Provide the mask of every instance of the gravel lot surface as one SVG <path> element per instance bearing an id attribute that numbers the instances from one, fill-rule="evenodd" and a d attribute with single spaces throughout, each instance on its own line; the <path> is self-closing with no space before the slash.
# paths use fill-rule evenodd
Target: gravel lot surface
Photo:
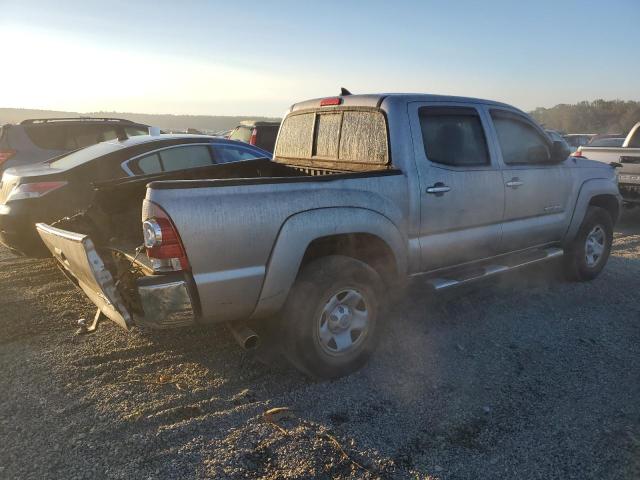
<path id="1" fill-rule="evenodd" d="M 576 285 L 559 280 L 554 267 L 535 268 L 432 299 L 423 286 L 413 285 L 406 298 L 393 306 L 384 325 L 379 350 L 367 367 L 352 376 L 334 382 L 312 383 L 285 365 L 264 365 L 253 355 L 241 351 L 224 328 L 157 333 L 126 333 L 106 321 L 94 335 L 74 336 L 76 319 L 94 314 L 92 306 L 57 270 L 52 261 L 21 260 L 0 249 L 0 478 L 65 478 L 407 478 L 640 479 L 640 215 L 627 215 L 616 234 L 614 252 L 604 273 L 594 282 Z M 291 409 L 264 416 L 267 410 L 279 407 Z"/>

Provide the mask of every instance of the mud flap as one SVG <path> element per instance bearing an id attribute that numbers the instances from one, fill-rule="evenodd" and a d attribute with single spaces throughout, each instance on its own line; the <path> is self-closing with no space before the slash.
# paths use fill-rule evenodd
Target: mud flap
<path id="1" fill-rule="evenodd" d="M 36 228 L 45 245 L 60 264 L 104 315 L 122 327 L 127 330 L 133 326 L 133 320 L 118 290 L 112 275 L 97 252 L 92 240 L 86 235 L 62 230 L 43 223 L 37 223 Z"/>

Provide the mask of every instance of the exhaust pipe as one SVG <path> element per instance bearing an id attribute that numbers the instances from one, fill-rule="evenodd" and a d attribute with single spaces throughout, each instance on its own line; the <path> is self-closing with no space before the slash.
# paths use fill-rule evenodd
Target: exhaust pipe
<path id="1" fill-rule="evenodd" d="M 259 337 L 254 331 L 247 327 L 245 323 L 239 322 L 227 322 L 226 324 L 228 328 L 232 334 L 234 338 L 243 349 L 248 350 L 253 350 L 258 346 L 259 342 Z"/>

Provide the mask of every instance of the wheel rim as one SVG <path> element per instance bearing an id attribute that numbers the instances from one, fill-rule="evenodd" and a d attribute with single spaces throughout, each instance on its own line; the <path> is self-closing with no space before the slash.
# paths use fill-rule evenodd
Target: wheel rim
<path id="1" fill-rule="evenodd" d="M 317 335 L 320 346 L 327 354 L 339 356 L 347 354 L 355 349 L 363 342 L 369 331 L 371 316 L 370 308 L 362 294 L 354 288 L 345 288 L 330 297 L 320 311 L 317 326 Z"/>
<path id="2" fill-rule="evenodd" d="M 600 261 L 604 254 L 606 243 L 606 237 L 604 229 L 600 225 L 596 225 L 587 236 L 585 242 L 585 257 L 586 265 L 591 268 L 596 266 Z"/>

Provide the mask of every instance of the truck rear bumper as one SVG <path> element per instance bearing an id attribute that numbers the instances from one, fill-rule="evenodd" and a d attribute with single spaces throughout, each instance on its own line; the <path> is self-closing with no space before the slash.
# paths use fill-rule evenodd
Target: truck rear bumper
<path id="1" fill-rule="evenodd" d="M 123 295 L 118 287 L 120 282 L 116 280 L 97 251 L 91 239 L 86 235 L 66 231 L 40 223 L 35 226 L 44 243 L 74 283 L 85 292 L 87 296 L 105 316 L 127 330 L 135 325 L 161 328 L 194 325 L 196 316 L 188 279 L 181 273 L 143 277 L 135 280 L 142 309 L 141 313 L 130 311 Z"/>

